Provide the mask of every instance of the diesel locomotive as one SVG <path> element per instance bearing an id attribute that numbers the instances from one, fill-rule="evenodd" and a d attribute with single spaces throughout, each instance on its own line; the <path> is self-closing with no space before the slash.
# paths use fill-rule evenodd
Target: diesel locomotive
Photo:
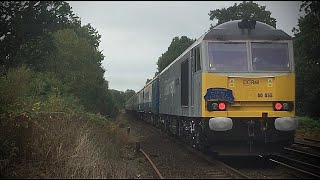
<path id="1" fill-rule="evenodd" d="M 215 152 L 221 155 L 270 155 L 279 153 L 283 147 L 293 143 L 295 131 L 298 125 L 295 115 L 295 78 L 293 48 L 292 37 L 283 31 L 258 21 L 244 19 L 231 21 L 219 25 L 206 32 L 169 65 L 126 102 L 125 107 L 126 111 L 133 112 L 143 119 L 190 144 L 194 148 Z"/>

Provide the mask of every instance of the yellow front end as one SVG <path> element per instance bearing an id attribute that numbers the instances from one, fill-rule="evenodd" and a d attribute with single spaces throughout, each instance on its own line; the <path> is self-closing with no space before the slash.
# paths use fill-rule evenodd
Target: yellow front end
<path id="1" fill-rule="evenodd" d="M 293 73 L 288 73 L 284 75 L 277 75 L 263 76 L 255 74 L 239 76 L 231 76 L 212 73 L 202 73 L 202 117 L 262 117 L 262 113 L 267 113 L 269 117 L 295 117 L 295 108 L 291 111 L 275 111 L 273 107 L 273 102 L 280 101 L 288 101 L 295 102 L 295 77 Z M 208 111 L 206 106 L 207 106 L 206 100 L 203 98 L 206 94 L 208 88 L 226 88 L 232 90 L 234 101 L 233 103 L 227 103 L 226 111 Z"/>

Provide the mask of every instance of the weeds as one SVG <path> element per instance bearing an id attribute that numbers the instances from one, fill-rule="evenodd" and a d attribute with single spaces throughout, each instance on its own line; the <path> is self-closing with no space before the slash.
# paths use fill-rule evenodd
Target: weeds
<path id="1" fill-rule="evenodd" d="M 299 124 L 298 131 L 299 134 L 310 136 L 317 138 L 320 138 L 320 120 L 316 120 L 309 117 L 298 117 Z"/>
<path id="2" fill-rule="evenodd" d="M 48 113 L 40 115 L 31 121 L 27 129 L 23 135 L 25 143 L 19 148 L 23 149 L 23 153 L 15 159 L 11 159 L 12 165 L 4 171 L 6 177 L 30 177 L 53 178 L 126 178 L 125 162 L 122 158 L 120 149 L 125 145 L 132 143 L 122 129 L 116 127 L 111 134 L 110 126 L 103 126 L 87 121 L 79 120 L 79 117 L 73 116 L 69 116 L 65 114 L 52 114 Z"/>
<path id="3" fill-rule="evenodd" d="M 97 114 L 86 112 L 78 99 L 66 92 L 64 85 L 50 74 L 42 73 L 36 73 L 25 67 L 22 67 L 8 72 L 7 76 L 1 77 L 0 82 L 0 101 L 1 99 L 0 114 L 0 177 L 12 178 L 126 178 L 126 163 L 122 156 L 121 151 L 122 147 L 131 143 L 132 138 L 127 136 L 124 128 L 120 128 L 111 120 Z"/>

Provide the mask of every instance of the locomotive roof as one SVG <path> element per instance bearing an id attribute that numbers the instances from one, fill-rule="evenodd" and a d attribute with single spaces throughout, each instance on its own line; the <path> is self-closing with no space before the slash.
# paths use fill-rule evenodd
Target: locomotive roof
<path id="1" fill-rule="evenodd" d="M 248 29 L 240 29 L 238 23 L 242 21 L 240 20 L 233 20 L 235 21 L 230 21 L 219 25 L 210 30 L 206 35 L 205 34 L 204 40 L 245 40 L 249 39 L 260 40 L 290 40 L 293 38 L 283 31 L 279 29 L 276 29 L 271 26 L 261 22 L 257 21 L 256 20 L 255 28 L 248 31 Z"/>

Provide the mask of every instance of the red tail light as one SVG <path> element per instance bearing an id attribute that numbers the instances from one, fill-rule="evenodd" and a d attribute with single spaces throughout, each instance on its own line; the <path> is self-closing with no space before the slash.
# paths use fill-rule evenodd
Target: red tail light
<path id="1" fill-rule="evenodd" d="M 278 102 L 278 103 L 275 104 L 275 109 L 277 110 L 281 110 L 282 108 L 282 104 Z"/>
<path id="2" fill-rule="evenodd" d="M 219 110 L 225 110 L 226 108 L 226 104 L 222 102 L 220 102 L 218 106 Z"/>
<path id="3" fill-rule="evenodd" d="M 277 102 L 273 102 L 273 109 L 276 111 L 290 111 L 294 110 L 294 103 L 289 101 L 283 101 L 285 102 L 279 101 Z"/>

